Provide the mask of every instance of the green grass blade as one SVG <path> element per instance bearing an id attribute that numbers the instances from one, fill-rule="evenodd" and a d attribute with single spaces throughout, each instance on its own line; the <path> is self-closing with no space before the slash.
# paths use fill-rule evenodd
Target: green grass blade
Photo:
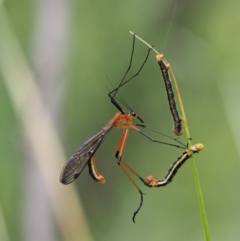
<path id="1" fill-rule="evenodd" d="M 205 236 L 206 241 L 210 241 L 211 240 L 210 235 L 209 227 L 208 225 L 207 216 L 204 204 L 203 196 L 202 194 L 200 182 L 197 170 L 197 168 L 195 160 L 194 155 L 192 155 L 192 161 L 194 174 L 195 182 L 197 193 L 200 210 Z M 183 104 L 179 89 L 177 83 L 176 79 L 173 72 L 171 68 L 169 70 L 172 77 L 173 82 L 175 87 L 181 111 L 184 122 L 184 124 L 187 140 L 188 138 L 188 145 L 191 146 L 192 146 L 191 140 L 190 138 L 190 134 L 187 122 L 186 114 L 185 113 Z"/>

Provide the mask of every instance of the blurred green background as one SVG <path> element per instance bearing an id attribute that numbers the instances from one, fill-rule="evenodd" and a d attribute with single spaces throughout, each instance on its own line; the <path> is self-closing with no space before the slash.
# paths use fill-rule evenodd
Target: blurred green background
<path id="1" fill-rule="evenodd" d="M 120 129 L 113 129 L 95 155 L 99 170 L 108 182 L 104 185 L 93 182 L 86 169 L 74 184 L 67 186 L 60 184 L 59 177 L 63 165 L 79 146 L 103 127 L 116 114 L 116 109 L 109 101 L 107 89 L 118 84 L 128 66 L 132 44 L 132 37 L 128 31 L 132 30 L 162 53 L 172 66 L 182 95 L 191 135 L 194 143 L 203 143 L 205 148 L 196 158 L 212 240 L 239 240 L 240 208 L 239 174 L 240 166 L 239 158 L 240 132 L 239 126 L 240 76 L 240 27 L 239 1 L 177 1 L 164 0 L 160 1 L 60 1 L 1 0 L 0 5 L 0 126 L 1 130 L 0 141 L 0 240 L 99 240 L 166 240 L 205 240 L 199 210 L 191 160 L 184 165 L 169 186 L 157 189 L 148 189 L 136 180 L 145 195 L 142 209 L 136 218 L 136 225 L 131 222 L 132 215 L 139 203 L 139 195 L 118 167 L 114 156 L 121 133 Z M 172 136 L 172 121 L 166 98 L 165 89 L 155 57 L 152 52 L 140 76 L 121 89 L 120 94 L 141 117 L 147 125 Z M 131 130 L 123 159 L 144 177 L 152 174 L 160 178 L 164 176 L 172 163 L 181 153 L 179 149 L 153 143 Z M 131 74 L 135 73 L 145 58 L 147 47 L 137 40 Z M 184 134 L 180 140 L 186 144 L 186 138 Z M 163 137 L 148 133 L 159 140 Z"/>

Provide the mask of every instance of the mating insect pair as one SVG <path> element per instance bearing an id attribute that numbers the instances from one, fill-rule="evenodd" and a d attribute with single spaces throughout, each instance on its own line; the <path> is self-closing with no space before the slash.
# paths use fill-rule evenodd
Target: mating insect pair
<path id="1" fill-rule="evenodd" d="M 118 87 L 111 91 L 108 95 L 112 103 L 119 111 L 102 130 L 81 145 L 77 151 L 71 156 L 69 160 L 63 168 L 60 178 L 60 182 L 66 185 L 71 183 L 76 180 L 87 165 L 89 169 L 89 173 L 96 182 L 105 183 L 105 179 L 98 171 L 95 162 L 94 155 L 107 135 L 113 127 L 118 127 L 124 129 L 115 155 L 117 159 L 117 163 L 120 168 L 140 193 L 141 200 L 139 206 L 133 215 L 133 220 L 135 223 L 135 217 L 141 208 L 143 203 L 143 193 L 128 173 L 127 170 L 136 176 L 148 187 L 159 187 L 167 185 L 171 181 L 182 164 L 191 157 L 193 153 L 197 153 L 203 148 L 203 144 L 197 144 L 189 148 L 175 138 L 169 136 L 154 130 L 146 126 L 143 121 L 125 102 L 118 93 L 119 89 L 139 74 L 147 61 L 151 50 L 157 51 L 153 47 L 149 45 L 132 32 L 133 36 L 133 40 L 132 51 L 129 66 Z M 183 153 L 176 159 L 168 171 L 167 175 L 163 179 L 159 179 L 153 176 L 150 176 L 145 179 L 143 178 L 128 165 L 122 158 L 123 153 L 129 134 L 129 129 L 132 129 L 138 132 L 153 142 L 184 149 Z M 162 55 L 158 54 L 157 56 L 157 60 L 161 70 L 167 93 L 169 105 L 174 121 L 174 126 L 173 130 L 176 135 L 182 135 L 182 118 L 179 116 L 174 98 L 174 94 L 170 79 L 168 72 L 170 66 L 166 61 Z M 136 37 L 138 38 L 149 46 L 146 58 L 136 74 L 126 80 L 126 76 L 131 68 L 133 57 Z M 177 142 L 179 144 L 174 144 L 156 140 L 146 134 L 140 129 L 137 127 L 141 127 L 156 132 Z M 125 107 L 129 109 L 129 113 L 122 109 L 120 103 L 122 103 Z M 142 123 L 134 123 L 134 119 Z"/>

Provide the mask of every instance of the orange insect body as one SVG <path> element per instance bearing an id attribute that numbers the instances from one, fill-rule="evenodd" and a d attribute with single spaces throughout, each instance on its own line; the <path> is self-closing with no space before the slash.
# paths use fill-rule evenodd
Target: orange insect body
<path id="1" fill-rule="evenodd" d="M 115 114 L 114 118 L 112 120 L 114 124 L 113 125 L 113 126 L 125 129 L 128 128 L 132 127 L 133 123 L 132 122 L 133 115 L 131 113 L 125 112 L 123 113 L 119 113 Z"/>

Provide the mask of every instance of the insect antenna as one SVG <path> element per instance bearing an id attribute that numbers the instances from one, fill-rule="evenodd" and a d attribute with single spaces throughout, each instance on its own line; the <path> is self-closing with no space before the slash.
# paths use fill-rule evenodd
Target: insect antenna
<path id="1" fill-rule="evenodd" d="M 117 102 L 116 99 L 121 103 L 130 111 L 133 113 L 135 113 L 135 112 L 127 103 L 119 93 L 118 92 L 116 93 L 117 97 L 116 96 L 113 98 L 111 98 L 111 102 L 117 107 L 118 105 L 121 109 L 121 113 L 125 113 L 124 112 L 120 106 Z M 141 123 L 145 123 L 144 122 L 138 115 L 137 118 Z M 113 88 L 114 88 L 110 80 L 108 79 Z M 108 91 L 110 92 L 109 88 L 107 86 Z M 117 105 L 117 106 L 115 105 L 116 103 Z"/>
<path id="2" fill-rule="evenodd" d="M 117 102 L 116 100 L 117 100 L 127 108 L 128 110 L 133 111 L 131 108 L 119 93 L 116 93 L 116 96 L 112 99 L 116 99 L 114 100 Z M 110 83 L 113 88 L 114 88 L 110 80 L 109 81 Z M 110 93 L 110 90 L 107 86 L 107 89 Z"/>

